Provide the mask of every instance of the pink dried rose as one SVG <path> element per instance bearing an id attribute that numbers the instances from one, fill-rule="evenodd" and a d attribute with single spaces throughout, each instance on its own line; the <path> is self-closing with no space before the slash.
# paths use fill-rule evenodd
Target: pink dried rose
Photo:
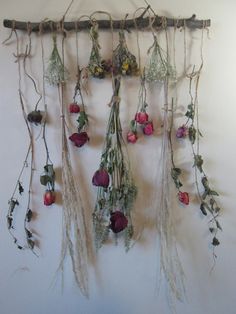
<path id="1" fill-rule="evenodd" d="M 176 132 L 176 137 L 179 138 L 185 138 L 187 136 L 188 132 L 188 128 L 184 125 L 180 127 L 179 127 Z"/>
<path id="2" fill-rule="evenodd" d="M 189 205 L 189 194 L 187 192 L 183 192 L 179 191 L 178 196 L 180 202 L 186 205 Z"/>
<path id="3" fill-rule="evenodd" d="M 69 138 L 74 144 L 75 146 L 80 147 L 84 145 L 89 139 L 87 132 L 82 132 L 80 133 L 73 133 Z"/>
<path id="4" fill-rule="evenodd" d="M 112 213 L 111 212 L 110 221 L 110 228 L 114 233 L 118 233 L 125 229 L 126 228 L 128 224 L 128 220 L 125 215 L 121 212 L 120 211 L 116 211 Z"/>
<path id="5" fill-rule="evenodd" d="M 127 141 L 130 143 L 134 143 L 132 144 L 136 143 L 136 142 L 138 138 L 137 133 L 135 132 L 129 131 L 127 135 Z"/>
<path id="6" fill-rule="evenodd" d="M 47 190 L 44 195 L 44 205 L 49 206 L 53 204 L 54 202 L 55 204 L 55 195 L 54 191 L 48 190 Z"/>
<path id="7" fill-rule="evenodd" d="M 102 169 L 100 169 L 96 171 L 93 176 L 92 181 L 93 185 L 102 187 L 107 188 L 109 185 L 109 175 L 107 171 L 108 170 Z"/>
<path id="8" fill-rule="evenodd" d="M 153 125 L 152 121 L 148 121 L 143 128 L 143 133 L 146 135 L 152 135 L 154 131 Z"/>
<path id="9" fill-rule="evenodd" d="M 69 112 L 72 113 L 79 113 L 80 111 L 80 106 L 76 103 L 71 103 L 69 106 Z"/>
<path id="10" fill-rule="evenodd" d="M 146 112 L 142 111 L 137 113 L 136 113 L 135 117 L 135 121 L 139 123 L 140 124 L 145 124 L 148 120 L 148 114 Z"/>

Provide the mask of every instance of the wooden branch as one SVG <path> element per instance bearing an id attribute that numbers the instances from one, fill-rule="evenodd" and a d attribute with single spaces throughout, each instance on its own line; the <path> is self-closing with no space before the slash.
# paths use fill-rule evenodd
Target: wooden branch
<path id="1" fill-rule="evenodd" d="M 154 17 L 153 27 L 175 27 L 179 28 L 184 26 L 193 29 L 201 29 L 210 26 L 212 20 L 197 20 L 195 14 L 191 18 L 179 19 L 169 18 L 158 16 Z M 42 32 L 50 32 L 54 31 L 61 30 L 62 22 L 51 21 L 47 21 L 39 23 L 35 23 L 19 21 L 4 19 L 3 23 L 4 27 L 9 28 L 13 28 L 17 30 L 28 31 L 36 32 L 39 32 L 40 24 Z M 78 31 L 85 30 L 89 29 L 91 25 L 91 20 L 86 20 L 84 21 L 80 21 L 64 22 L 64 29 L 67 31 L 75 30 L 77 25 Z M 112 20 L 113 29 L 116 30 L 123 28 L 127 30 L 134 29 L 135 27 L 134 19 L 127 19 L 124 24 L 123 20 Z M 136 23 L 139 30 L 144 30 L 149 28 L 150 22 L 150 17 L 143 18 L 143 13 L 141 16 L 136 18 Z M 100 29 L 111 29 L 111 22 L 108 20 L 96 20 Z"/>

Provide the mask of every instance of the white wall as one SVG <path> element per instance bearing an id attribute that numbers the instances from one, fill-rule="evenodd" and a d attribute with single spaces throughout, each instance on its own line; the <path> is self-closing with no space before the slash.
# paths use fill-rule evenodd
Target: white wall
<path id="1" fill-rule="evenodd" d="M 37 258 L 28 251 L 18 251 L 12 242 L 7 230 L 5 220 L 9 199 L 27 147 L 27 134 L 20 109 L 17 91 L 17 66 L 14 62 L 15 40 L 7 46 L 0 46 L 0 90 L 1 100 L 0 133 L 1 158 L 0 167 L 0 208 L 1 212 L 0 241 L 0 304 L 1 314 L 47 314 L 51 313 L 86 314 L 142 314 L 169 313 L 164 282 L 158 298 L 156 291 L 159 263 L 158 238 L 152 222 L 148 217 L 153 217 L 152 199 L 157 190 L 156 179 L 160 141 L 159 135 L 140 142 L 129 148 L 133 164 L 134 175 L 140 191 L 135 212 L 138 229 L 142 229 L 144 223 L 147 227 L 139 241 L 127 255 L 121 243 L 117 247 L 109 245 L 102 248 L 97 257 L 97 271 L 91 267 L 90 274 L 91 295 L 89 301 L 83 298 L 74 282 L 69 258 L 66 265 L 64 291 L 61 295 L 59 280 L 55 286 L 51 285 L 60 257 L 61 223 L 62 210 L 60 204 L 47 208 L 42 205 L 42 197 L 43 189 L 38 180 L 44 161 L 44 153 L 42 141 L 38 139 L 34 185 L 34 209 L 38 214 L 32 225 L 40 240 L 40 257 Z M 188 208 L 176 207 L 176 230 L 180 257 L 185 271 L 187 299 L 184 303 L 177 304 L 178 313 L 187 314 L 231 314 L 235 313 L 236 242 L 235 231 L 235 191 L 236 157 L 235 106 L 236 40 L 235 21 L 236 2 L 232 0 L 176 1 L 165 0 L 156 1 L 150 0 L 150 4 L 161 14 L 179 17 L 189 17 L 194 13 L 201 19 L 211 18 L 210 39 L 204 38 L 204 55 L 205 63 L 201 80 L 199 96 L 201 129 L 204 134 L 201 147 L 205 160 L 205 167 L 213 185 L 221 194 L 219 201 L 223 209 L 220 220 L 224 230 L 219 237 L 221 244 L 217 250 L 218 259 L 214 270 L 211 274 L 212 252 L 208 244 L 210 240 L 207 230 L 207 219 L 202 219 L 197 206 L 191 204 Z M 74 154 L 78 156 L 77 164 L 80 168 L 77 172 L 78 180 L 83 181 L 82 189 L 83 195 L 87 195 L 86 208 L 89 216 L 93 208 L 97 190 L 91 185 L 91 176 L 98 166 L 108 111 L 107 105 L 111 96 L 110 81 L 106 80 L 101 82 L 94 81 L 90 84 L 92 95 L 87 98 L 89 114 L 92 118 L 90 144 Z M 68 1 L 58 1 L 0 0 L 1 25 L 4 18 L 31 21 L 41 20 L 45 17 L 55 19 L 63 14 Z M 111 12 L 114 17 L 120 17 L 129 12 L 133 12 L 144 3 L 136 0 L 124 1 L 108 0 L 75 1 L 68 18 L 90 13 L 95 10 L 106 10 Z M 57 99 L 54 88 L 47 88 L 50 122 L 48 129 L 48 139 L 55 166 L 60 173 L 60 119 Z M 123 124 L 125 130 L 137 103 L 138 80 L 130 79 L 123 86 L 123 100 L 121 110 Z M 36 77 L 41 75 L 39 52 L 39 40 L 33 40 L 32 74 Z M 191 168 L 189 149 L 179 146 L 177 161 L 189 172 Z M 80 59 L 82 64 L 86 65 L 90 44 L 87 34 L 82 34 L 80 38 L 81 42 Z M 199 47 L 201 32 L 195 32 L 191 40 L 193 44 L 191 62 L 199 63 Z M 183 63 L 183 35 L 179 34 L 177 61 L 180 69 Z M 188 101 L 187 92 L 183 84 L 179 93 L 179 105 L 186 105 Z M 149 36 L 141 34 L 142 57 L 151 42 Z M 74 40 L 70 37 L 65 54 L 74 56 Z M 154 95 L 150 99 L 154 121 L 160 121 L 155 106 Z M 135 33 L 127 37 L 130 44 L 137 53 Z M 109 53 L 109 46 L 106 40 L 108 34 L 101 35 L 105 53 Z M 1 43 L 8 35 L 10 31 L 1 27 L 0 34 Z M 45 36 L 46 54 L 51 49 L 49 36 Z M 35 99 L 32 93 L 28 91 L 29 105 L 33 106 Z M 22 206 L 16 216 L 20 220 L 25 210 Z M 188 188 L 191 192 L 193 178 L 189 175 Z M 57 181 L 56 190 L 60 192 L 60 185 Z M 68 66 L 73 72 L 73 62 Z M 68 91 L 67 96 L 69 101 L 71 95 Z M 186 36 L 189 44 L 190 36 Z"/>

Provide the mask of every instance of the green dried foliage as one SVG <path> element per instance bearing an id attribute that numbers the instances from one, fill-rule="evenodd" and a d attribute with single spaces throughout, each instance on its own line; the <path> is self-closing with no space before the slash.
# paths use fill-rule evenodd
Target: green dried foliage
<path id="1" fill-rule="evenodd" d="M 54 191 L 55 179 L 55 172 L 53 166 L 53 164 L 48 164 L 44 166 L 44 174 L 40 176 L 40 183 L 45 186 L 46 186 L 48 190 Z"/>

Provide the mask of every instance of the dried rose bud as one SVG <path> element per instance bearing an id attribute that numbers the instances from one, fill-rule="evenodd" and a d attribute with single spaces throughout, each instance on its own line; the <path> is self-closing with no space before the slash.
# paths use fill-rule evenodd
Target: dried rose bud
<path id="1" fill-rule="evenodd" d="M 136 122 L 138 122 L 140 124 L 146 124 L 144 123 L 148 122 L 148 114 L 146 112 L 142 111 L 137 113 L 136 112 L 135 118 Z"/>
<path id="2" fill-rule="evenodd" d="M 137 133 L 135 132 L 129 131 L 127 135 L 127 141 L 130 143 L 134 143 L 132 144 L 136 143 L 136 142 L 138 138 Z"/>
<path id="3" fill-rule="evenodd" d="M 36 125 L 41 123 L 43 115 L 42 117 L 42 115 L 40 111 L 41 110 L 35 110 L 31 112 L 30 112 L 27 117 L 27 120 L 31 123 L 35 123 Z"/>
<path id="4" fill-rule="evenodd" d="M 47 190 L 44 195 L 44 205 L 49 206 L 53 204 L 54 202 L 55 204 L 55 193 L 53 191 L 49 190 Z"/>
<path id="5" fill-rule="evenodd" d="M 148 121 L 150 122 L 147 122 L 143 128 L 143 133 L 146 135 L 152 135 L 154 131 L 153 125 L 152 121 Z"/>
<path id="6" fill-rule="evenodd" d="M 108 172 L 104 169 L 100 169 L 96 171 L 93 176 L 92 181 L 93 185 L 102 187 L 107 188 L 109 185 L 109 176 Z"/>
<path id="7" fill-rule="evenodd" d="M 79 113 L 80 111 L 80 106 L 76 103 L 71 103 L 69 106 L 69 112 L 72 113 Z"/>
<path id="8" fill-rule="evenodd" d="M 120 211 L 116 211 L 112 213 L 111 212 L 110 221 L 110 228 L 114 233 L 118 233 L 125 229 L 126 228 L 128 224 L 128 220 L 125 215 L 121 212 Z"/>
<path id="9" fill-rule="evenodd" d="M 186 205 L 189 205 L 189 194 L 187 192 L 183 192 L 179 191 L 178 196 L 180 202 Z"/>
<path id="10" fill-rule="evenodd" d="M 186 137 L 188 133 L 188 129 L 187 127 L 183 125 L 184 126 L 179 127 L 176 132 L 176 137 L 179 138 L 184 138 Z"/>
<path id="11" fill-rule="evenodd" d="M 84 145 L 89 139 L 87 132 L 82 132 L 80 133 L 73 133 L 69 138 L 74 144 L 75 146 L 80 147 Z"/>

